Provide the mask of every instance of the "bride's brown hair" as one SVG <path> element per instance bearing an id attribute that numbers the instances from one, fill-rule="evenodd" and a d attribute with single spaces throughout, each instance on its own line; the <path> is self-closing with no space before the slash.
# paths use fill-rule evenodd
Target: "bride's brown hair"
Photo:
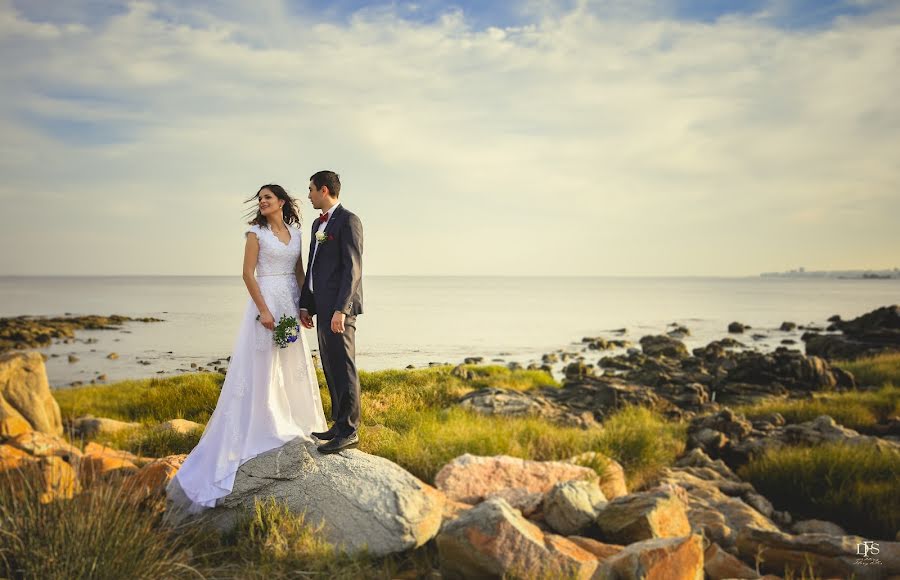
<path id="1" fill-rule="evenodd" d="M 258 200 L 260 194 L 265 188 L 271 192 L 279 199 L 285 202 L 282 208 L 282 213 L 285 224 L 290 225 L 299 225 L 301 222 L 297 205 L 296 200 L 290 196 L 282 186 L 275 184 L 269 184 L 261 186 L 257 193 L 244 203 L 249 203 Z M 267 220 L 262 214 L 257 207 L 254 218 L 247 223 L 251 225 L 258 225 L 264 227 L 268 227 Z M 247 215 L 253 215 L 252 208 Z"/>

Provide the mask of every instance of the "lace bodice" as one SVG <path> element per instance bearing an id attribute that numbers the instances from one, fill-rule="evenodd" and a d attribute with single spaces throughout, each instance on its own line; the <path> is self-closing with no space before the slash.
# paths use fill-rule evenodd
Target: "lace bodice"
<path id="1" fill-rule="evenodd" d="M 256 272 L 256 276 L 269 276 L 281 274 L 292 274 L 295 270 L 296 264 L 302 250 L 300 229 L 292 226 L 287 227 L 292 237 L 287 244 L 282 243 L 269 228 L 253 225 L 245 233 L 256 233 L 259 243 L 259 252 Z"/>

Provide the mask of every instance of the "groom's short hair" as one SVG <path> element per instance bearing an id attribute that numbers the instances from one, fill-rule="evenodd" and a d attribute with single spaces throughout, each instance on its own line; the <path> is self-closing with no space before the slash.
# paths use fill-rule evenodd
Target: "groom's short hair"
<path id="1" fill-rule="evenodd" d="M 310 179 L 318 190 L 327 185 L 331 197 L 338 198 L 340 193 L 341 185 L 339 175 L 332 171 L 324 170 L 316 173 L 311 176 Z"/>

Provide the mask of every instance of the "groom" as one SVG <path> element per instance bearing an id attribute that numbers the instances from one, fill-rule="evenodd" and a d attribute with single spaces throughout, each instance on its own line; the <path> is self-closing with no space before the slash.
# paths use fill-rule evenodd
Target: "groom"
<path id="1" fill-rule="evenodd" d="M 309 198 L 315 208 L 321 210 L 321 215 L 313 221 L 307 273 L 300 295 L 299 304 L 301 322 L 305 328 L 314 328 L 312 315 L 317 315 L 319 353 L 331 399 L 333 424 L 326 432 L 313 432 L 312 435 L 327 442 L 317 448 L 322 453 L 332 453 L 358 446 L 359 438 L 357 433 L 360 420 L 360 386 L 355 360 L 355 337 L 356 317 L 363 312 L 361 279 L 362 269 L 363 233 L 360 219 L 342 206 L 338 199 L 341 187 L 339 176 L 332 171 L 320 171 L 310 177 Z"/>

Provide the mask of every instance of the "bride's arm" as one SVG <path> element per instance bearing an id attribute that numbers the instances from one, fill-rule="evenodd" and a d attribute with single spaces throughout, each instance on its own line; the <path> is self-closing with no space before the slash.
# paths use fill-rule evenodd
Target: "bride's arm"
<path id="1" fill-rule="evenodd" d="M 260 323 L 270 330 L 274 330 L 274 319 L 267 306 L 263 298 L 257 281 L 254 274 L 257 263 L 259 252 L 259 243 L 256 233 L 247 233 L 243 264 L 243 279 L 248 291 L 260 314 Z"/>
<path id="2" fill-rule="evenodd" d="M 305 281 L 305 276 L 302 257 L 302 251 L 297 260 L 295 270 L 296 279 L 298 284 L 298 288 L 303 289 Z"/>

